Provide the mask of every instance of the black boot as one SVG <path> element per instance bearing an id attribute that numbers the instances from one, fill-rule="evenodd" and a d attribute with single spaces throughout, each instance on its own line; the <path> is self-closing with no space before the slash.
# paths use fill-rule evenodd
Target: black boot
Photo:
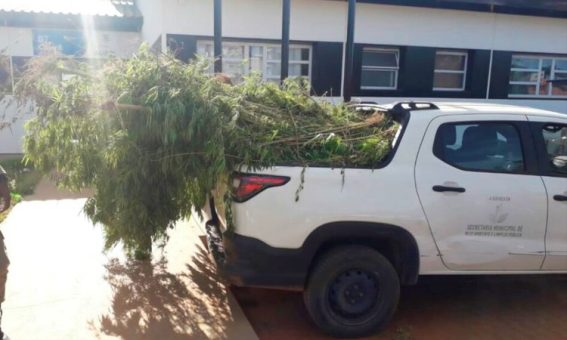
<path id="1" fill-rule="evenodd" d="M 1 328 L 1 325 L 0 327 L 0 340 L 9 340 L 8 336 L 5 335 Z M 0 304 L 0 325 L 1 323 L 1 321 L 3 313 L 1 306 Z"/>

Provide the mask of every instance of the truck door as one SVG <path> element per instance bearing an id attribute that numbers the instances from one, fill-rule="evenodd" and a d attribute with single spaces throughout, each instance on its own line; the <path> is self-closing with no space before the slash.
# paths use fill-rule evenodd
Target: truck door
<path id="1" fill-rule="evenodd" d="M 417 192 L 444 264 L 451 270 L 490 271 L 501 270 L 531 271 L 540 269 L 544 259 L 547 210 L 547 198 L 545 188 L 538 173 L 537 158 L 527 119 L 523 116 L 474 114 L 466 115 L 441 116 L 431 121 L 425 135 L 416 161 L 415 174 Z"/>
<path id="2" fill-rule="evenodd" d="M 532 130 L 538 150 L 542 178 L 547 191 L 548 199 L 548 218 L 546 238 L 546 257 L 542 269 L 550 271 L 567 271 L 567 119 L 562 122 L 558 121 L 552 122 L 544 117 L 530 117 Z"/>

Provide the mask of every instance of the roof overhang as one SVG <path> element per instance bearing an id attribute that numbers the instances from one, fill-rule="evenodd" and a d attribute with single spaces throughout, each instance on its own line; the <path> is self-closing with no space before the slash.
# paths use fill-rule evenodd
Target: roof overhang
<path id="1" fill-rule="evenodd" d="M 567 0 L 357 0 L 361 3 L 369 3 L 406 6 L 461 10 L 486 12 L 521 15 L 561 18 L 567 18 Z"/>
<path id="2" fill-rule="evenodd" d="M 0 26 L 38 28 L 61 29 L 75 29 L 79 30 L 83 28 L 83 16 L 76 14 L 50 13 L 24 12 L 4 11 L 0 10 Z M 131 31 L 135 32 L 140 31 L 143 23 L 143 18 L 140 16 L 130 17 L 108 16 L 99 16 L 96 15 L 88 17 L 93 19 L 95 29 L 99 30 L 120 31 Z"/>

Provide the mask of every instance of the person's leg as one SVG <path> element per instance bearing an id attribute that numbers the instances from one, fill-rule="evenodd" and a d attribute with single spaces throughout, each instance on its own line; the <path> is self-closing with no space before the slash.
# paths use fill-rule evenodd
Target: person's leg
<path id="1" fill-rule="evenodd" d="M 6 284 L 8 271 L 9 261 L 7 254 L 6 248 L 4 242 L 4 237 L 0 231 L 0 339 L 4 339 L 4 334 L 1 328 L 1 320 L 3 312 L 2 313 L 1 305 L 4 301 L 5 297 Z"/>

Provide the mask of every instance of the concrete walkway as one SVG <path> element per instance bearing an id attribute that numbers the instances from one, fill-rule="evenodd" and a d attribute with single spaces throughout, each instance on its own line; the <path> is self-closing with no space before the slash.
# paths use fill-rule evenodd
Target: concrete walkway
<path id="1" fill-rule="evenodd" d="M 203 244 L 199 238 L 200 227 L 193 221 L 180 222 L 170 234 L 171 238 L 164 250 L 155 251 L 152 265 L 127 261 L 119 247 L 103 255 L 103 238 L 100 226 L 93 226 L 81 212 L 85 199 L 76 198 L 58 200 L 24 201 L 16 206 L 1 227 L 11 261 L 2 326 L 12 340 L 53 339 L 130 339 L 134 340 L 155 339 L 257 339 L 256 335 L 229 290 L 219 281 Z M 47 199 L 50 195 L 40 195 L 35 198 Z"/>

